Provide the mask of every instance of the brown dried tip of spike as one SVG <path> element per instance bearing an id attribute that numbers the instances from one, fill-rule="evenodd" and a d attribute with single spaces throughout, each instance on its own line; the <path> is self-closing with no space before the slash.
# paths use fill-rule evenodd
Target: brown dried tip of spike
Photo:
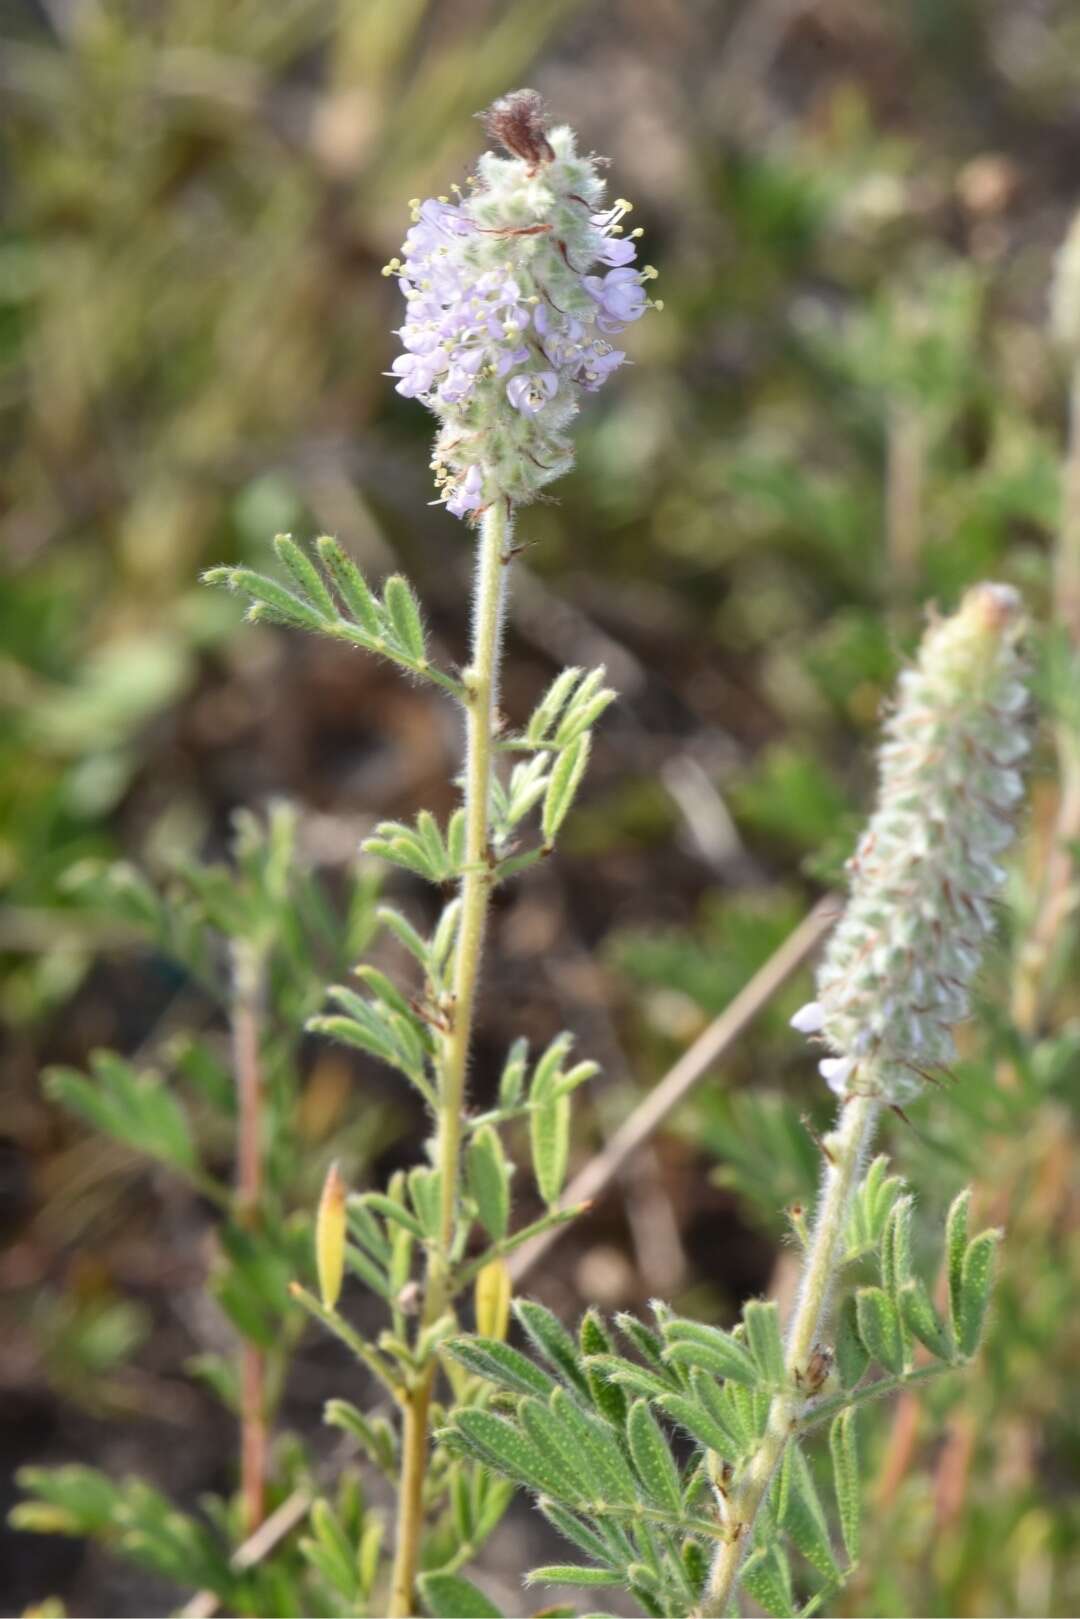
<path id="1" fill-rule="evenodd" d="M 543 164 L 552 162 L 556 156 L 546 136 L 546 109 L 542 97 L 535 90 L 524 88 L 500 97 L 484 112 L 479 115 L 490 138 L 497 141 L 513 155 L 522 159 L 534 170 Z"/>

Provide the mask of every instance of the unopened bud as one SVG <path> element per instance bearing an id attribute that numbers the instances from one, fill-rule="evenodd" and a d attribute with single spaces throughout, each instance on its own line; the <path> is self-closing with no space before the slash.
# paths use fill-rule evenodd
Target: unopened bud
<path id="1" fill-rule="evenodd" d="M 335 1162 L 330 1167 L 325 1180 L 318 1208 L 315 1237 L 316 1263 L 321 1297 L 324 1307 L 329 1310 L 334 1309 L 340 1296 L 343 1281 L 346 1233 L 346 1189 Z"/>
<path id="2" fill-rule="evenodd" d="M 481 1269 L 476 1278 L 474 1296 L 477 1331 L 480 1336 L 500 1340 L 505 1339 L 508 1326 L 511 1294 L 511 1278 L 504 1260 L 498 1256 Z"/>

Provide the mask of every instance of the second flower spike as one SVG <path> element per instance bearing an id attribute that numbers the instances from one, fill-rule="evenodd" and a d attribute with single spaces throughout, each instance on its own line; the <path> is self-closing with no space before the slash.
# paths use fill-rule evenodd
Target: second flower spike
<path id="1" fill-rule="evenodd" d="M 1028 750 L 1026 670 L 1021 648 L 1024 623 L 1019 595 L 1007 585 L 984 584 L 971 589 L 955 615 L 930 625 L 915 665 L 900 675 L 898 702 L 886 726 L 877 808 L 851 862 L 852 896 L 818 973 L 817 998 L 795 1015 L 794 1027 L 823 1041 L 830 1053 L 818 1066 L 837 1095 L 873 1094 L 894 1105 L 908 1100 L 955 1056 L 950 1027 L 968 1013 L 970 986 L 994 923 L 993 903 L 1006 875 L 997 858 L 1013 837 L 1016 808 L 1024 790 L 1017 766 Z"/>

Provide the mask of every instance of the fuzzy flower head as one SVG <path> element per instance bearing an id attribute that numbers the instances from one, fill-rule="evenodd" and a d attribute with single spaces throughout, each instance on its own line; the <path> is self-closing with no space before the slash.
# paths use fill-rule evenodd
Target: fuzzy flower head
<path id="1" fill-rule="evenodd" d="M 596 391 L 626 358 L 614 340 L 652 304 L 644 289 L 656 271 L 634 267 L 640 230 L 624 236 L 622 222 L 632 205 L 622 199 L 605 208 L 597 158 L 577 155 L 573 131 L 566 127 L 547 129 L 541 99 L 534 91 L 522 90 L 498 100 L 485 116 L 485 129 L 510 155 L 484 154 L 466 192 L 412 203 L 412 224 L 400 253 L 383 272 L 397 277 L 405 300 L 405 319 L 398 332 L 404 351 L 392 364 L 397 391 L 425 402 L 441 422 L 432 464 L 442 503 L 456 516 L 473 518 L 498 498 L 524 504 L 573 464 L 567 429 L 583 393 Z"/>
<path id="2" fill-rule="evenodd" d="M 950 1028 L 969 1011 L 969 988 L 994 925 L 993 902 L 1006 876 L 998 858 L 1011 839 L 1023 785 L 1017 766 L 1027 751 L 1025 666 L 1019 644 L 1024 623 L 1019 598 L 1010 587 L 984 583 L 969 592 L 956 615 L 930 625 L 915 665 L 900 675 L 898 702 L 887 723 L 881 752 L 878 805 L 851 861 L 851 898 L 818 972 L 817 998 L 791 1020 L 799 1031 L 818 1037 L 831 1053 L 818 1066 L 837 1095 L 872 1094 L 899 1106 L 955 1056 Z"/>

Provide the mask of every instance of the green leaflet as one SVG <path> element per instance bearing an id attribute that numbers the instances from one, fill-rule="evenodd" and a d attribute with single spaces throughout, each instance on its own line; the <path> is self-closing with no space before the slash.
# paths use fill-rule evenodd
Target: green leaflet
<path id="1" fill-rule="evenodd" d="M 786 1381 L 783 1347 L 780 1331 L 778 1305 L 772 1301 L 751 1300 L 745 1306 L 743 1312 L 747 1341 L 762 1382 L 776 1388 L 782 1387 Z"/>
<path id="2" fill-rule="evenodd" d="M 514 1041 L 509 1050 L 500 1079 L 498 1094 L 499 1108 L 507 1109 L 515 1107 L 521 1099 L 524 1079 L 527 1067 L 529 1047 L 526 1039 L 520 1037 Z"/>
<path id="3" fill-rule="evenodd" d="M 515 1301 L 513 1308 L 516 1317 L 536 1349 L 561 1378 L 587 1400 L 589 1396 L 588 1382 L 581 1365 L 576 1345 L 556 1317 L 548 1310 L 534 1301 L 520 1299 Z"/>
<path id="4" fill-rule="evenodd" d="M 410 659 L 417 664 L 424 664 L 426 660 L 425 636 L 418 602 L 407 580 L 401 575 L 392 575 L 385 581 L 383 595 L 385 611 L 400 646 Z"/>
<path id="5" fill-rule="evenodd" d="M 900 1290 L 911 1277 L 911 1238 L 910 1234 L 913 1199 L 909 1194 L 896 1199 L 885 1223 L 880 1246 L 880 1264 L 882 1283 L 895 1305 Z"/>
<path id="6" fill-rule="evenodd" d="M 730 1434 L 702 1406 L 684 1395 L 666 1394 L 656 1400 L 659 1407 L 702 1446 L 734 1464 L 739 1458 L 739 1447 L 733 1444 Z"/>
<path id="7" fill-rule="evenodd" d="M 302 595 L 316 610 L 323 620 L 332 622 L 337 616 L 335 604 L 331 595 L 317 569 L 302 549 L 288 534 L 278 534 L 274 540 L 274 549 L 279 559 L 292 575 Z"/>
<path id="8" fill-rule="evenodd" d="M 389 1472 L 397 1466 L 397 1445 L 395 1432 L 385 1418 L 370 1419 L 350 1402 L 340 1398 L 330 1398 L 324 1407 L 323 1420 L 328 1425 L 337 1427 L 350 1434 L 357 1440 L 367 1455 L 383 1470 Z"/>
<path id="9" fill-rule="evenodd" d="M 547 847 L 552 844 L 572 805 L 586 768 L 590 750 L 590 735 L 586 732 L 559 753 L 552 768 L 544 799 L 541 820 L 543 838 Z"/>
<path id="10" fill-rule="evenodd" d="M 989 1229 L 974 1238 L 966 1250 L 961 1273 L 960 1299 L 956 1337 L 961 1354 L 972 1356 L 978 1347 L 992 1288 L 994 1264 L 1000 1233 Z"/>
<path id="11" fill-rule="evenodd" d="M 650 1367 L 671 1381 L 671 1374 L 663 1363 L 664 1344 L 660 1337 L 635 1317 L 626 1312 L 621 1312 L 615 1316 L 615 1324 L 619 1330 L 638 1351 Z"/>
<path id="12" fill-rule="evenodd" d="M 952 1360 L 953 1348 L 947 1328 L 938 1313 L 921 1278 L 915 1277 L 906 1282 L 900 1291 L 898 1300 L 902 1318 L 908 1329 L 929 1351 L 941 1360 Z"/>
<path id="13" fill-rule="evenodd" d="M 756 1436 L 755 1429 L 746 1425 L 743 1398 L 751 1398 L 741 1386 L 730 1382 L 720 1385 L 708 1373 L 695 1369 L 689 1375 L 689 1394 L 729 1436 L 729 1445 L 733 1447 L 735 1454 L 741 1455 L 751 1446 Z"/>
<path id="14" fill-rule="evenodd" d="M 833 1471 L 833 1478 L 843 1539 L 850 1567 L 858 1563 L 860 1548 L 860 1498 L 861 1494 L 857 1446 L 856 1412 L 849 1408 L 834 1419 L 829 1432 L 829 1440 Z"/>
<path id="15" fill-rule="evenodd" d="M 381 610 L 359 569 L 337 541 L 328 535 L 316 539 L 316 548 L 328 575 L 333 581 L 346 608 L 371 639 L 377 639 L 383 632 Z"/>
<path id="16" fill-rule="evenodd" d="M 724 1378 L 753 1387 L 759 1384 L 761 1378 L 752 1358 L 731 1336 L 717 1328 L 677 1318 L 665 1324 L 663 1330 L 667 1346 L 664 1352 L 665 1360 L 704 1369 Z"/>
<path id="17" fill-rule="evenodd" d="M 859 1335 L 872 1357 L 888 1370 L 898 1374 L 903 1370 L 904 1355 L 898 1314 L 886 1292 L 880 1287 L 866 1287 L 858 1290 L 856 1297 L 856 1310 Z"/>
<path id="18" fill-rule="evenodd" d="M 571 692 L 584 673 L 579 667 L 568 667 L 560 672 L 554 679 L 532 715 L 523 739 L 530 746 L 540 746 L 569 698 Z"/>
<path id="19" fill-rule="evenodd" d="M 592 1389 L 594 1378 L 608 1386 L 617 1386 L 652 1399 L 678 1390 L 672 1378 L 664 1379 L 646 1369 L 617 1356 L 593 1355 L 586 1360 L 585 1367 Z"/>
<path id="20" fill-rule="evenodd" d="M 563 1388 L 557 1387 L 550 1396 L 548 1407 L 570 1436 L 581 1466 L 585 1468 L 591 1483 L 599 1486 L 603 1500 L 630 1505 L 639 1499 L 637 1482 L 620 1445 L 607 1424 L 583 1411 Z"/>
<path id="21" fill-rule="evenodd" d="M 441 1219 L 441 1176 L 436 1169 L 418 1166 L 409 1171 L 407 1178 L 410 1198 L 414 1209 L 423 1229 L 433 1241 L 438 1237 Z"/>
<path id="22" fill-rule="evenodd" d="M 648 1496 L 657 1506 L 677 1516 L 682 1512 L 682 1494 L 678 1472 L 665 1437 L 650 1412 L 645 1399 L 639 1399 L 632 1405 L 626 1421 L 627 1437 L 634 1466 Z"/>
<path id="23" fill-rule="evenodd" d="M 506 1475 L 515 1482 L 560 1500 L 568 1500 L 573 1504 L 583 1499 L 578 1476 L 571 1472 L 568 1483 L 562 1468 L 552 1462 L 541 1448 L 518 1427 L 488 1411 L 471 1408 L 456 1413 L 450 1431 L 457 1434 L 476 1458 Z"/>
<path id="24" fill-rule="evenodd" d="M 530 1140 L 533 1171 L 539 1191 L 549 1208 L 557 1203 L 565 1181 L 568 1161 L 571 1106 L 570 1099 L 552 1093 L 540 1102 L 534 1103 L 530 1115 Z"/>
<path id="25" fill-rule="evenodd" d="M 468 1147 L 466 1159 L 468 1189 L 476 1205 L 480 1221 L 492 1239 L 497 1242 L 507 1235 L 510 1207 L 510 1167 L 496 1131 L 489 1126 L 483 1126 L 474 1133 Z"/>
<path id="26" fill-rule="evenodd" d="M 574 1505 L 580 1502 L 597 1503 L 604 1499 L 598 1480 L 592 1476 L 575 1436 L 550 1405 L 530 1396 L 521 1400 L 518 1407 L 518 1419 L 527 1438 L 543 1455 L 547 1464 L 558 1479 L 558 1488 L 548 1492 L 563 1501 Z"/>
<path id="27" fill-rule="evenodd" d="M 420 1575 L 418 1581 L 421 1597 L 428 1612 L 435 1619 L 502 1619 L 501 1610 L 474 1585 L 460 1575 L 434 1572 Z"/>
<path id="28" fill-rule="evenodd" d="M 968 1228 L 971 1192 L 969 1187 L 963 1191 L 953 1200 L 947 1216 L 945 1246 L 949 1296 L 949 1318 L 952 1331 L 957 1343 L 961 1341 L 960 1323 L 962 1311 L 963 1285 L 963 1266 L 968 1244 Z"/>
<path id="29" fill-rule="evenodd" d="M 795 1612 L 790 1569 L 784 1552 L 776 1541 L 751 1553 L 741 1571 L 740 1584 L 772 1619 L 789 1619 Z"/>
<path id="30" fill-rule="evenodd" d="M 888 1157 L 880 1153 L 871 1163 L 853 1199 L 848 1221 L 846 1259 L 874 1250 L 880 1242 L 890 1210 L 903 1190 L 903 1180 L 897 1176 L 887 1176 Z"/>
<path id="31" fill-rule="evenodd" d="M 552 1378 L 516 1349 L 498 1340 L 479 1337 L 462 1337 L 449 1340 L 446 1350 L 469 1371 L 517 1394 L 532 1394 L 545 1400 L 555 1386 Z"/>
<path id="32" fill-rule="evenodd" d="M 300 1548 L 302 1553 L 347 1600 L 356 1600 L 358 1581 L 352 1544 L 327 1500 L 319 1499 L 312 1505 L 308 1519 L 313 1536 L 301 1539 Z"/>
<path id="33" fill-rule="evenodd" d="M 620 1365 L 614 1353 L 614 1345 L 597 1311 L 590 1308 L 583 1317 L 579 1329 L 578 1341 L 592 1404 L 608 1421 L 621 1430 L 626 1422 L 628 1403 L 625 1393 L 617 1381 L 610 1380 L 604 1376 L 598 1362 L 608 1360 Z"/>
<path id="34" fill-rule="evenodd" d="M 566 1584 L 583 1587 L 592 1586 L 622 1586 L 624 1582 L 624 1573 L 611 1568 L 567 1564 L 545 1566 L 529 1571 L 525 1578 L 526 1585 L 543 1584 Z"/>
<path id="35" fill-rule="evenodd" d="M 529 1093 L 529 1116 L 532 1163 L 537 1185 L 549 1208 L 557 1202 L 565 1180 L 568 1160 L 571 1107 L 569 1097 L 560 1092 L 558 1082 L 562 1075 L 562 1063 L 572 1047 L 572 1036 L 564 1033 L 552 1041 L 537 1063 Z"/>
<path id="36" fill-rule="evenodd" d="M 231 591 L 249 596 L 254 604 L 247 611 L 248 620 L 266 619 L 311 631 L 318 631 L 326 628 L 326 619 L 316 608 L 275 580 L 248 568 L 221 566 L 204 571 L 202 582 L 213 585 L 223 585 Z"/>
<path id="37" fill-rule="evenodd" d="M 835 1339 L 835 1353 L 837 1369 L 843 1387 L 850 1390 L 859 1382 L 869 1363 L 869 1354 L 859 1334 L 855 1298 L 850 1295 L 845 1298 L 838 1314 Z"/>
<path id="38" fill-rule="evenodd" d="M 831 1547 L 826 1516 L 805 1456 L 800 1446 L 794 1441 L 789 1444 L 790 1460 L 789 1483 L 784 1507 L 783 1526 L 795 1546 L 816 1569 L 830 1579 L 840 1579 L 840 1574 Z"/>
<path id="39" fill-rule="evenodd" d="M 155 1072 L 138 1073 L 122 1058 L 108 1051 L 96 1051 L 90 1056 L 91 1079 L 65 1067 L 48 1070 L 45 1089 L 50 1098 L 67 1107 L 100 1130 L 189 1174 L 198 1175 L 197 1157 L 186 1112 Z"/>
<path id="40" fill-rule="evenodd" d="M 606 1543 L 598 1531 L 565 1508 L 552 1501 L 541 1499 L 538 1504 L 542 1514 L 569 1541 L 601 1565 L 606 1565 L 612 1557 L 612 1546 Z"/>

